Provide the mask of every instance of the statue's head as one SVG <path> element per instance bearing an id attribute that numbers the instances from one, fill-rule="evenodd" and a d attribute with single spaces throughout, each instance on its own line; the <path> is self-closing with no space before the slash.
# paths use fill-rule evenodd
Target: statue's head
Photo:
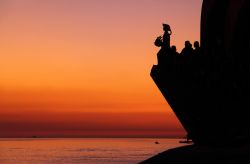
<path id="1" fill-rule="evenodd" d="M 191 47 L 192 49 L 192 43 L 191 45 L 190 41 L 185 41 L 185 46 L 186 48 L 190 48 Z"/>
<path id="2" fill-rule="evenodd" d="M 167 24 L 163 24 L 163 30 L 166 31 L 171 31 L 171 29 L 169 25 Z"/>
<path id="3" fill-rule="evenodd" d="M 197 48 L 201 47 L 200 46 L 199 42 L 197 41 L 194 42 L 194 47 Z"/>

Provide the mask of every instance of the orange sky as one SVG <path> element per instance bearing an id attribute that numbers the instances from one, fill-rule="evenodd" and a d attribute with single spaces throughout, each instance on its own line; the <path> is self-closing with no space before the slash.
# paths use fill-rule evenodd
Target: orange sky
<path id="1" fill-rule="evenodd" d="M 156 37 L 162 34 L 161 23 L 166 22 L 170 24 L 173 30 L 172 41 L 180 51 L 185 40 L 195 41 L 199 39 L 199 28 L 201 4 L 202 0 L 145 0 L 141 2 L 133 0 L 86 0 L 82 1 L 76 0 L 52 0 L 48 1 L 30 0 L 1 0 L 0 9 L 0 137 L 12 137 L 37 135 L 44 136 L 122 136 L 130 137 L 137 136 L 176 136 L 185 134 L 166 102 L 149 76 L 151 66 L 156 63 L 156 55 L 158 48 L 154 47 L 153 42 Z"/>

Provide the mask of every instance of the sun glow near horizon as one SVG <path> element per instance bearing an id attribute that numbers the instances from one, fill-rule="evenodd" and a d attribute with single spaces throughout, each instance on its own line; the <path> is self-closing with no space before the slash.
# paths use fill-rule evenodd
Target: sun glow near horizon
<path id="1" fill-rule="evenodd" d="M 5 136 L 22 136 L 28 133 L 29 129 L 47 129 L 41 124 L 54 124 L 55 132 L 59 130 L 62 136 L 72 136 L 98 134 L 98 115 L 90 117 L 87 113 L 96 112 L 103 113 L 118 113 L 118 118 L 123 117 L 121 123 L 116 118 L 107 116 L 101 119 L 107 119 L 111 122 L 105 122 L 102 131 L 109 129 L 111 135 L 120 134 L 123 128 L 125 136 L 136 136 L 136 129 L 139 129 L 141 135 L 171 136 L 184 133 L 180 125 L 166 102 L 149 76 L 150 67 L 156 63 L 156 54 L 158 49 L 153 46 L 154 38 L 162 34 L 161 23 L 166 22 L 170 24 L 174 32 L 171 43 L 177 45 L 179 52 L 183 46 L 185 40 L 195 41 L 199 39 L 199 26 L 201 6 L 201 0 L 184 1 L 180 0 L 145 0 L 142 4 L 133 0 L 122 1 L 108 0 L 104 1 L 96 0 L 88 0 L 84 1 L 70 0 L 37 1 L 29 0 L 3 0 L 0 15 L 0 80 L 0 131 L 5 131 Z M 68 113 L 80 113 L 80 117 L 66 117 Z M 43 119 L 37 122 L 33 118 L 38 118 L 36 113 L 42 113 Z M 93 130 L 87 134 L 88 130 L 83 128 L 84 124 L 88 124 Z M 126 114 L 122 117 L 122 113 L 137 113 L 131 120 L 132 115 Z M 53 136 L 53 129 L 52 131 L 40 133 Z M 63 126 L 56 126 L 62 123 L 66 126 L 69 131 L 64 130 Z M 31 128 L 27 125 L 33 122 L 35 125 Z M 149 129 L 144 128 L 152 124 Z M 137 119 L 143 120 L 140 124 Z M 150 114 L 156 112 L 161 114 Z"/>

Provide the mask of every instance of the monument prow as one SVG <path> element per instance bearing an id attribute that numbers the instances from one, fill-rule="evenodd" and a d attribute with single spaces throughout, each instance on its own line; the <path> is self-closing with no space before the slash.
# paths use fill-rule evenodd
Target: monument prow
<path id="1" fill-rule="evenodd" d="M 202 9 L 201 20 L 201 47 L 199 55 L 193 63 L 189 58 L 184 60 L 175 62 L 174 68 L 170 65 L 162 65 L 162 63 L 152 67 L 151 76 L 164 97 L 168 102 L 172 109 L 194 143 L 193 145 L 168 150 L 142 162 L 141 164 L 182 163 L 202 164 L 219 163 L 234 163 L 241 164 L 250 163 L 250 114 L 249 116 L 250 106 L 249 102 L 250 98 L 250 0 L 204 0 Z M 189 60 L 188 64 L 185 64 L 185 60 Z"/>
<path id="2" fill-rule="evenodd" d="M 178 71 L 181 64 L 177 64 L 174 69 L 169 67 L 163 68 L 158 65 L 152 67 L 151 76 L 159 89 L 171 107 L 191 139 L 198 145 L 238 145 L 250 142 L 250 123 L 249 114 L 250 107 L 249 103 L 250 97 L 250 33 L 250 0 L 229 0 L 225 1 L 217 0 L 204 0 L 203 3 L 201 18 L 201 49 L 199 61 L 199 66 L 186 69 L 184 66 L 184 71 Z"/>

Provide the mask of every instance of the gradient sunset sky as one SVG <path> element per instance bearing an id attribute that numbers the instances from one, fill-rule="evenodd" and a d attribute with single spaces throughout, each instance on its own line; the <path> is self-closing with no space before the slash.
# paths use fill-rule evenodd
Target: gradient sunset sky
<path id="1" fill-rule="evenodd" d="M 170 23 L 173 33 L 170 43 L 177 46 L 178 51 L 182 50 L 185 40 L 195 41 L 199 40 L 200 24 L 200 16 L 202 0 L 73 0 L 0 0 L 0 137 L 27 137 L 36 135 L 43 137 L 168 137 L 183 136 L 185 133 L 175 116 L 149 75 L 152 65 L 157 63 L 156 54 L 159 49 L 153 45 L 154 39 L 162 33 L 162 22 Z"/>

